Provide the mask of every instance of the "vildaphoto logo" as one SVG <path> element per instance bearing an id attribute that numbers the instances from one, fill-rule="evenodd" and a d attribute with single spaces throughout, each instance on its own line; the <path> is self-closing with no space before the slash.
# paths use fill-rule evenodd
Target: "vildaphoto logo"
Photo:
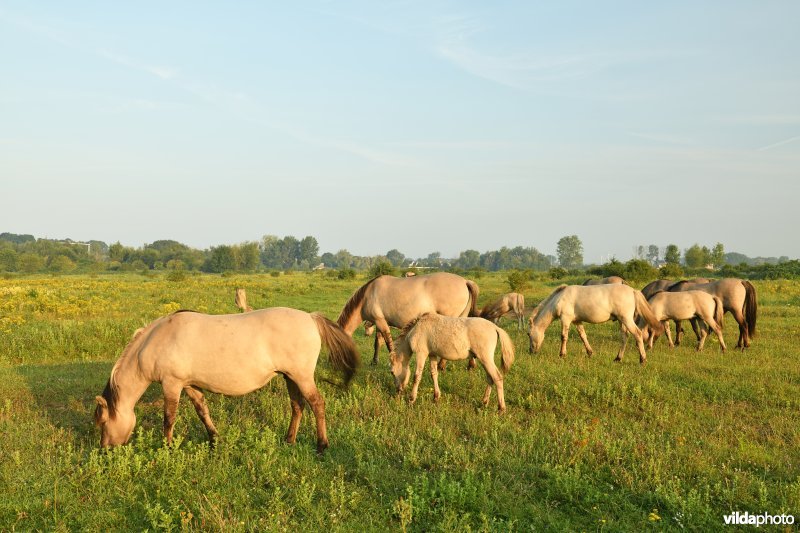
<path id="1" fill-rule="evenodd" d="M 771 515 L 767 513 L 756 514 L 752 514 L 748 512 L 741 513 L 737 511 L 723 516 L 726 525 L 754 525 L 757 527 L 764 525 L 792 525 L 796 522 L 794 516 L 785 514 L 777 515 Z"/>

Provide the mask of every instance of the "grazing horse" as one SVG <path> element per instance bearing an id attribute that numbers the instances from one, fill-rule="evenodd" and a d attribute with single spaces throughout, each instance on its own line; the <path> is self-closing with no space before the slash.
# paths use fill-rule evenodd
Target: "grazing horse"
<path id="1" fill-rule="evenodd" d="M 507 373 L 515 358 L 514 346 L 513 342 L 505 331 L 489 321 L 478 317 L 447 317 L 431 313 L 427 313 L 413 320 L 405 326 L 397 339 L 395 354 L 391 356 L 391 370 L 396 382 L 398 393 L 405 389 L 410 377 L 409 364 L 412 353 L 416 353 L 416 370 L 410 397 L 412 403 L 416 400 L 419 386 L 426 361 L 431 358 L 430 370 L 434 387 L 434 401 L 438 401 L 441 394 L 438 383 L 437 359 L 458 360 L 473 357 L 480 361 L 487 373 L 487 386 L 482 401 L 484 405 L 488 405 L 493 383 L 497 387 L 498 410 L 503 413 L 506 408 L 504 400 L 503 375 Z M 498 370 L 494 361 L 494 354 L 499 338 L 502 356 L 502 375 Z"/>
<path id="2" fill-rule="evenodd" d="M 609 284 L 622 284 L 627 285 L 627 283 L 622 277 L 618 276 L 611 276 L 597 279 L 588 279 L 581 285 L 586 286 L 600 285 Z"/>
<path id="3" fill-rule="evenodd" d="M 663 326 L 656 318 L 641 292 L 627 285 L 613 284 L 592 286 L 561 285 L 535 308 L 529 320 L 530 353 L 538 352 L 543 342 L 545 329 L 556 319 L 562 320 L 560 357 L 565 357 L 570 323 L 574 323 L 589 356 L 593 354 L 582 323 L 601 323 L 614 319 L 620 322 L 621 347 L 615 360 L 621 362 L 630 332 L 636 340 L 642 365 L 646 362 L 646 355 L 641 332 L 634 319 L 636 313 L 643 317 L 648 325 L 656 332 L 661 333 Z"/>
<path id="4" fill-rule="evenodd" d="M 253 308 L 248 305 L 247 300 L 246 292 L 244 288 L 237 288 L 235 291 L 235 305 L 243 312 L 248 312 L 253 311 Z"/>
<path id="5" fill-rule="evenodd" d="M 655 315 L 664 325 L 670 349 L 674 347 L 669 325 L 670 319 L 675 321 L 693 319 L 702 319 L 717 336 L 720 342 L 721 351 L 725 353 L 726 347 L 722 333 L 723 303 L 719 298 L 702 291 L 691 290 L 682 292 L 670 292 L 660 291 L 651 296 L 648 301 Z M 636 324 L 642 329 L 645 340 L 649 340 L 648 349 L 652 349 L 658 334 L 651 333 L 640 316 Z M 708 333 L 705 327 L 701 325 L 699 329 L 701 334 L 698 340 L 697 351 L 702 351 Z"/>
<path id="6" fill-rule="evenodd" d="M 395 351 L 389 327 L 402 328 L 413 319 L 425 313 L 435 313 L 447 316 L 477 316 L 476 303 L 479 293 L 479 289 L 476 283 L 451 273 L 440 272 L 433 274 L 403 278 L 385 275 L 374 278 L 355 291 L 342 310 L 336 322 L 351 336 L 363 321 L 374 323 L 380 335 L 375 336 L 373 364 L 377 364 L 379 347 L 379 336 L 383 339 L 391 354 Z"/>
<path id="7" fill-rule="evenodd" d="M 677 282 L 671 280 L 661 279 L 649 283 L 641 291 L 647 300 L 657 292 L 666 290 Z M 675 320 L 676 331 L 675 344 L 676 346 L 680 344 L 683 335 L 682 320 Z M 699 342 L 701 335 L 696 319 L 690 319 L 690 322 Z M 710 281 L 706 278 L 695 278 L 690 282 L 697 283 L 706 283 Z"/>
<path id="8" fill-rule="evenodd" d="M 512 312 L 517 319 L 518 329 L 522 329 L 523 324 L 525 304 L 523 295 L 518 293 L 512 292 L 504 295 L 496 301 L 483 307 L 480 312 L 480 316 L 497 324 L 500 318 Z"/>
<path id="9" fill-rule="evenodd" d="M 326 345 L 333 368 L 343 373 L 345 385 L 349 383 L 359 363 L 359 354 L 352 340 L 338 325 L 321 315 L 288 308 L 270 308 L 241 314 L 227 315 L 210 315 L 187 311 L 180 311 L 158 319 L 136 333 L 114 366 L 102 396 L 96 396 L 95 423 L 101 428 L 101 446 L 106 447 L 128 443 L 136 422 L 134 407 L 151 382 L 161 382 L 164 395 L 164 433 L 167 444 L 171 444 L 180 395 L 183 390 L 191 400 L 213 443 L 218 435 L 208 411 L 202 390 L 233 396 L 240 396 L 261 388 L 277 374 L 283 374 L 290 397 L 292 414 L 285 440 L 290 444 L 295 442 L 305 402 L 310 405 L 316 419 L 318 454 L 328 447 L 324 402 L 316 387 L 314 373 L 322 344 Z"/>
<path id="10" fill-rule="evenodd" d="M 672 292 L 679 292 L 689 290 L 701 290 L 718 297 L 722 300 L 725 312 L 730 312 L 739 326 L 739 336 L 736 347 L 743 350 L 750 346 L 752 339 L 756 332 L 757 306 L 757 297 L 755 288 L 750 281 L 733 278 L 726 278 L 712 282 L 698 283 L 687 281 L 676 282 L 666 290 Z"/>

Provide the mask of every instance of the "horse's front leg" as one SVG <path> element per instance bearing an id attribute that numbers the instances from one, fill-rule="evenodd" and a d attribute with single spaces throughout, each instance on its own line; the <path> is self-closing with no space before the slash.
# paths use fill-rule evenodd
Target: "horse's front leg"
<path id="1" fill-rule="evenodd" d="M 291 410 L 292 412 L 289 426 L 285 438 L 285 442 L 291 444 L 295 443 L 300 423 L 305 405 L 305 401 L 299 388 L 293 380 L 284 375 L 288 393 L 290 398 Z"/>
<path id="2" fill-rule="evenodd" d="M 183 389 L 186 394 L 190 399 L 195 409 L 197 414 L 207 431 L 209 438 L 210 446 L 214 446 L 218 437 L 218 433 L 212 420 L 202 391 L 194 387 L 190 386 Z"/>
<path id="3" fill-rule="evenodd" d="M 703 328 L 702 324 L 700 324 L 698 318 L 694 317 L 690 319 L 690 323 L 698 341 L 700 341 L 701 337 L 701 329 Z"/>
<path id="4" fill-rule="evenodd" d="M 676 344 L 673 341 L 673 339 L 671 333 L 671 329 L 669 324 L 669 320 L 664 320 L 666 321 L 662 321 L 668 341 L 668 345 L 670 348 L 674 348 Z M 652 348 L 652 343 L 650 346 L 651 350 Z"/>
<path id="5" fill-rule="evenodd" d="M 419 387 L 424 369 L 425 364 L 429 356 L 428 352 L 417 352 L 416 357 L 416 368 L 415 372 L 414 381 L 411 392 L 410 397 L 410 403 L 415 403 L 417 396 Z"/>
<path id="6" fill-rule="evenodd" d="M 164 410 L 163 431 L 167 446 L 171 446 L 173 439 L 173 429 L 176 421 L 177 411 L 179 405 L 180 395 L 183 388 L 181 384 L 172 382 L 162 382 L 162 386 L 164 395 Z"/>
<path id="7" fill-rule="evenodd" d="M 578 332 L 586 350 L 587 356 L 591 357 L 593 354 L 593 350 L 589 343 L 585 330 L 582 323 L 576 322 L 575 324 Z"/>
<path id="8" fill-rule="evenodd" d="M 567 343 L 570 325 L 571 325 L 571 321 L 562 319 L 561 343 L 560 354 L 561 358 L 566 357 L 567 353 Z"/>
<path id="9" fill-rule="evenodd" d="M 683 331 L 682 322 L 679 320 L 674 320 L 676 331 L 674 344 L 677 346 L 681 343 L 683 335 Z"/>
<path id="10" fill-rule="evenodd" d="M 379 318 L 374 321 L 377 332 L 374 347 L 374 352 L 372 364 L 377 366 L 378 360 L 378 354 L 380 346 L 380 342 L 378 338 L 378 334 L 382 337 L 390 354 L 390 357 L 394 356 L 395 352 L 394 344 L 391 335 L 391 331 L 389 326 L 385 319 Z"/>

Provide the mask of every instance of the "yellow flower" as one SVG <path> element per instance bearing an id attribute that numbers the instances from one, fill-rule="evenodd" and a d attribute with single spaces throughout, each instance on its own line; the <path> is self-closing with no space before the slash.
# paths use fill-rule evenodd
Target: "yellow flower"
<path id="1" fill-rule="evenodd" d="M 648 516 L 649 521 L 658 521 L 662 518 L 657 514 L 658 510 L 657 509 L 653 509 L 651 513 Z"/>

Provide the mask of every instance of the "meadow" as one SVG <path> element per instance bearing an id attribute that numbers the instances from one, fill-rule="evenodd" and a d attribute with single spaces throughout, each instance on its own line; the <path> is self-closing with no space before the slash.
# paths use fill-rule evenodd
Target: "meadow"
<path id="1" fill-rule="evenodd" d="M 103 390 L 112 365 L 136 328 L 182 307 L 210 313 L 235 313 L 234 288 L 245 287 L 251 307 L 288 306 L 323 313 L 334 320 L 349 296 L 366 279 L 340 280 L 321 273 L 296 273 L 279 275 L 197 275 L 173 282 L 161 274 L 39 276 L 0 279 L 0 530 L 102 531 L 115 530 L 182 530 L 481 531 L 568 530 L 572 531 L 717 530 L 731 511 L 800 515 L 800 368 L 797 341 L 800 330 L 800 281 L 754 281 L 759 297 L 758 335 L 749 351 L 735 351 L 737 324 L 726 314 L 725 335 L 730 351 L 721 355 L 716 338 L 710 336 L 702 353 L 695 352 L 691 329 L 685 343 L 671 351 L 662 337 L 642 367 L 630 342 L 623 363 L 612 363 L 620 341 L 616 324 L 586 325 L 596 355 L 587 359 L 577 334 L 571 334 L 566 359 L 558 358 L 558 325 L 551 326 L 540 354 L 527 354 L 527 337 L 510 319 L 501 323 L 516 342 L 517 360 L 504 380 L 508 412 L 498 416 L 494 400 L 485 409 L 480 403 L 485 378 L 482 371 L 468 371 L 464 363 L 450 364 L 440 378 L 442 399 L 434 405 L 430 377 L 426 371 L 415 406 L 395 394 L 384 348 L 379 366 L 371 366 L 372 342 L 360 329 L 354 334 L 364 362 L 350 388 L 344 391 L 318 378 L 335 376 L 323 355 L 317 368 L 318 382 L 326 401 L 330 446 L 323 456 L 316 455 L 313 416 L 307 411 L 295 446 L 282 442 L 291 409 L 283 380 L 275 379 L 263 389 L 240 399 L 208 394 L 209 408 L 222 437 L 213 451 L 188 399 L 182 398 L 172 449 L 163 447 L 161 390 L 154 383 L 137 406 L 138 425 L 131 444 L 105 452 L 98 449 L 99 435 L 92 422 L 95 396 Z M 481 306 L 507 291 L 504 273 L 480 276 Z M 524 291 L 529 308 L 560 282 L 540 280 Z"/>

